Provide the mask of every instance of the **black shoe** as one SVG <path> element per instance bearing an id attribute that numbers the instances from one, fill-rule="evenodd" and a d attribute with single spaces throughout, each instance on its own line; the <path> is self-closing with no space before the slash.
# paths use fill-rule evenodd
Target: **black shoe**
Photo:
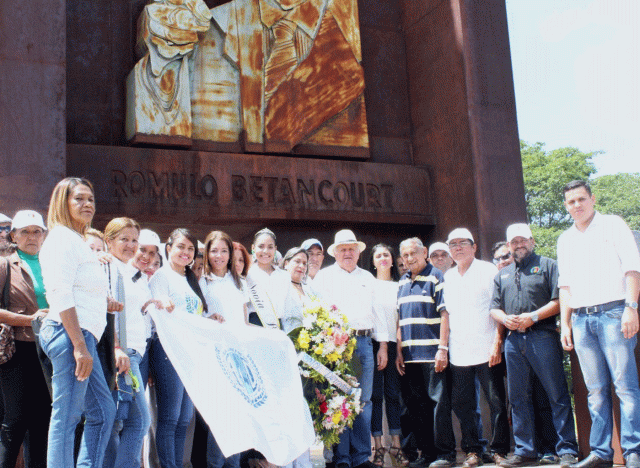
<path id="1" fill-rule="evenodd" d="M 349 467 L 348 463 L 340 463 L 336 464 L 332 462 L 327 462 L 326 467 L 329 466 L 329 463 L 333 464 L 334 468 L 349 468 Z"/>
<path id="2" fill-rule="evenodd" d="M 433 461 L 432 459 L 428 459 L 423 456 L 421 456 L 410 462 L 409 465 L 410 468 L 424 468 L 428 467 L 431 462 Z"/>
<path id="3" fill-rule="evenodd" d="M 571 453 L 566 453 L 562 455 L 561 455 L 559 459 L 559 464 L 561 468 L 568 468 L 578 462 L 578 460 L 577 456 Z"/>
<path id="4" fill-rule="evenodd" d="M 626 467 L 629 468 L 640 468 L 640 455 L 637 453 L 631 453 L 626 459 Z"/>
<path id="5" fill-rule="evenodd" d="M 538 457 L 526 457 L 514 454 L 512 455 L 500 463 L 499 466 L 503 468 L 511 468 L 527 466 L 533 466 L 538 465 Z"/>
<path id="6" fill-rule="evenodd" d="M 380 468 L 371 462 L 371 461 L 368 460 L 354 467 L 355 468 Z"/>
<path id="7" fill-rule="evenodd" d="M 570 468 L 610 468 L 614 465 L 612 460 L 605 460 L 592 453 L 588 457 L 577 463 L 570 466 Z"/>

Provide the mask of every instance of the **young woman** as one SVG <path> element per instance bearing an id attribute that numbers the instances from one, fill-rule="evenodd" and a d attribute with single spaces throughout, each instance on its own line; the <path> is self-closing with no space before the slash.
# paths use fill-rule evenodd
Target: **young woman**
<path id="1" fill-rule="evenodd" d="M 248 252 L 244 246 L 238 242 L 233 242 L 233 266 L 237 273 L 240 278 L 246 278 L 249 269 L 251 265 L 251 258 Z"/>
<path id="2" fill-rule="evenodd" d="M 27 210 L 17 212 L 11 225 L 10 238 L 16 246 L 16 251 L 7 258 L 0 259 L 0 297 L 4 290 L 5 282 L 9 281 L 8 297 L 3 297 L 3 302 L 8 304 L 8 309 L 0 309 L 0 322 L 13 327 L 15 339 L 15 351 L 10 360 L 0 366 L 0 382 L 1 394 L 4 404 L 4 417 L 0 433 L 0 468 L 15 468 L 19 451 L 28 430 L 30 443 L 24 445 L 30 468 L 42 468 L 46 467 L 47 435 L 51 413 L 51 400 L 38 358 L 31 322 L 34 318 L 45 317 L 48 309 L 43 282 L 39 257 L 39 253 L 46 234 L 46 229 L 41 215 L 35 211 Z M 9 266 L 10 279 L 6 277 Z"/>
<path id="3" fill-rule="evenodd" d="M 396 366 L 390 365 L 381 371 L 374 369 L 373 391 L 371 399 L 372 405 L 371 430 L 374 441 L 375 453 L 373 463 L 381 468 L 384 464 L 384 458 L 386 451 L 393 458 L 396 466 L 408 466 L 409 461 L 402 450 L 400 438 L 401 433 L 400 418 L 401 411 L 400 394 L 400 378 Z M 395 256 L 392 248 L 385 244 L 378 244 L 372 248 L 371 266 L 370 270 L 376 277 L 378 281 L 374 297 L 374 301 L 383 308 L 386 317 L 389 338 L 388 351 L 389 362 L 395 362 L 396 354 L 396 344 L 397 312 L 396 307 L 398 288 L 397 268 L 395 264 Z M 383 399 L 385 404 L 389 431 L 392 441 L 391 447 L 386 450 L 382 443 L 382 409 Z M 379 343 L 373 340 L 374 355 L 378 352 Z"/>
<path id="4" fill-rule="evenodd" d="M 247 275 L 247 283 L 252 305 L 249 319 L 250 323 L 267 327 L 279 328 L 278 319 L 280 312 L 284 307 L 286 298 L 289 293 L 291 279 L 288 273 L 273 264 L 277 249 L 276 244 L 276 235 L 270 230 L 265 228 L 255 233 L 252 249 L 256 261 L 250 268 Z"/>
<path id="5" fill-rule="evenodd" d="M 156 447 L 161 466 L 165 468 L 178 468 L 182 466 L 187 427 L 194 413 L 194 407 L 181 381 L 166 354 L 157 336 L 152 339 L 150 351 L 150 373 L 155 382 L 158 411 L 158 418 L 156 436 Z M 175 306 L 175 313 L 189 313 L 201 316 L 206 315 L 207 307 L 196 277 L 189 267 L 197 252 L 197 240 L 187 229 L 179 228 L 171 233 L 166 245 L 167 264 L 158 270 L 151 279 L 149 286 L 155 299 L 169 299 Z"/>
<path id="6" fill-rule="evenodd" d="M 120 468 L 139 468 L 143 439 L 150 426 L 150 417 L 142 385 L 144 381 L 140 369 L 142 360 L 147 348 L 147 340 L 150 336 L 150 329 L 144 314 L 148 306 L 153 303 L 162 310 L 166 304 L 152 298 L 148 283 L 137 266 L 146 266 L 154 259 L 156 247 L 139 243 L 140 228 L 137 222 L 129 218 L 115 218 L 108 223 L 104 232 L 105 241 L 109 252 L 113 259 L 107 266 L 112 295 L 120 302 L 124 304 L 124 310 L 116 317 L 117 333 L 115 348 L 116 363 L 119 375 L 116 396 L 117 410 L 113 433 L 114 442 L 107 451 L 105 466 Z M 132 387 L 131 376 L 135 377 L 139 385 L 137 391 Z"/>
<path id="7" fill-rule="evenodd" d="M 302 326 L 303 316 L 303 307 L 310 297 L 310 291 L 304 281 L 308 272 L 308 261 L 309 257 L 307 251 L 300 247 L 294 247 L 287 252 L 283 258 L 283 267 L 290 275 L 291 286 L 294 293 L 289 296 L 285 303 L 285 307 L 280 313 L 280 319 L 282 328 L 285 333 L 288 333 L 296 328 Z"/>
<path id="8" fill-rule="evenodd" d="M 115 414 L 115 405 L 105 379 L 96 346 L 105 328 L 107 311 L 120 311 L 123 307 L 108 297 L 108 281 L 100 262 L 82 238 L 95 213 L 95 200 L 93 188 L 88 180 L 77 178 L 66 178 L 56 185 L 51 198 L 48 215 L 49 233 L 40 252 L 40 259 L 49 312 L 41 327 L 40 341 L 53 366 L 52 388 L 53 402 L 49 434 L 47 460 L 50 468 L 75 466 L 73 453 L 76 426 L 84 412 L 85 422 L 77 465 L 102 468 L 104 455 Z"/>

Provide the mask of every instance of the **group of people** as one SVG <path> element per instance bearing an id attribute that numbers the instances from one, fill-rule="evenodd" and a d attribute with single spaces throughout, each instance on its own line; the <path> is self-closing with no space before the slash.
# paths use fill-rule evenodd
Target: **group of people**
<path id="1" fill-rule="evenodd" d="M 338 468 L 383 467 L 387 453 L 397 466 L 448 468 L 457 462 L 452 412 L 460 422 L 464 468 L 494 463 L 504 468 L 558 463 L 564 468 L 607 468 L 612 466 L 612 383 L 621 402 L 621 442 L 627 466 L 640 468 L 640 391 L 634 351 L 638 329 L 637 301 L 640 290 L 640 256 L 631 232 L 619 217 L 598 214 L 588 183 L 579 180 L 567 184 L 562 197 L 574 223 L 558 240 L 558 261 L 536 255 L 533 234 L 527 224 L 513 224 L 506 229 L 506 240 L 493 248 L 493 263 L 478 259 L 475 238 L 467 228 L 452 229 L 446 240 L 426 247 L 418 237 L 401 241 L 398 256 L 392 247 L 381 243 L 372 248 L 369 269 L 358 266 L 365 246 L 350 229 L 340 230 L 327 248 L 314 237 L 288 250 L 278 262 L 276 234 L 266 228 L 255 233 L 250 253 L 223 231 L 212 231 L 201 244 L 186 228 L 175 229 L 163 244 L 158 235 L 126 217 L 111 219 L 102 233 L 90 227 L 96 208 L 92 184 L 83 178 L 66 178 L 53 189 L 46 225 L 39 212 L 22 210 L 11 219 L 0 216 L 0 237 L 8 235 L 14 250 L 0 264 L 0 324 L 14 335 L 15 351 L 0 368 L 0 383 L 4 412 L 0 434 L 0 467 L 13 468 L 23 442 L 27 467 L 140 467 L 143 442 L 152 420 L 144 388 L 152 381 L 156 397 L 155 449 L 161 468 L 182 467 L 189 424 L 195 416 L 196 430 L 191 458 L 195 466 L 239 468 L 241 454 L 225 457 L 193 404 L 156 334 L 148 309 L 197 315 L 236 327 L 257 326 L 282 329 L 286 333 L 303 325 L 303 309 L 315 296 L 336 305 L 346 316 L 357 341 L 352 363 L 359 382 L 363 410 L 335 446 L 325 449 L 326 462 Z M 563 350 L 576 349 L 587 388 L 592 423 L 590 456 L 579 462 L 572 406 L 563 366 Z M 483 439 L 481 392 L 488 404 L 491 437 Z M 242 454 L 250 466 L 267 466 L 259 452 Z M 392 446 L 383 445 L 383 405 Z M 308 451 L 293 462 L 296 467 L 311 468 Z M 336 262 L 322 269 L 326 252 Z M 516 443 L 511 456 L 511 429 Z M 507 401 L 512 408 L 510 428 Z"/>

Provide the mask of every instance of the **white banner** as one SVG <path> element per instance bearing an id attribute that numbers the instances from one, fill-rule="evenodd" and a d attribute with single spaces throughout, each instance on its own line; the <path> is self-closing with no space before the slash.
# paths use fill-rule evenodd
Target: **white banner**
<path id="1" fill-rule="evenodd" d="M 172 314 L 149 307 L 164 349 L 175 368 L 193 402 L 209 426 L 222 452 L 227 456 L 252 448 L 261 452 L 269 462 L 282 466 L 293 461 L 315 442 L 315 434 L 307 403 L 303 396 L 295 349 L 292 342 L 282 331 L 255 327 L 229 325 L 176 310 Z"/>

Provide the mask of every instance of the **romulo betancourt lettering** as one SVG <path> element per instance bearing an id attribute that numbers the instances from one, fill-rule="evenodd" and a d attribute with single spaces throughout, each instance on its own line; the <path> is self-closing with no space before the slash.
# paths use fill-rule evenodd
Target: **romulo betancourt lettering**
<path id="1" fill-rule="evenodd" d="M 295 209 L 314 210 L 337 210 L 392 211 L 394 188 L 392 184 L 367 181 L 341 181 L 322 179 L 276 177 L 240 174 L 230 174 L 228 181 L 232 205 L 247 206 L 290 206 Z M 118 170 L 112 170 L 112 196 L 121 199 L 133 199 L 140 198 L 155 200 L 200 200 L 219 205 L 219 190 L 227 190 L 226 182 L 220 186 L 215 176 L 189 173 L 134 171 L 128 173 Z"/>

